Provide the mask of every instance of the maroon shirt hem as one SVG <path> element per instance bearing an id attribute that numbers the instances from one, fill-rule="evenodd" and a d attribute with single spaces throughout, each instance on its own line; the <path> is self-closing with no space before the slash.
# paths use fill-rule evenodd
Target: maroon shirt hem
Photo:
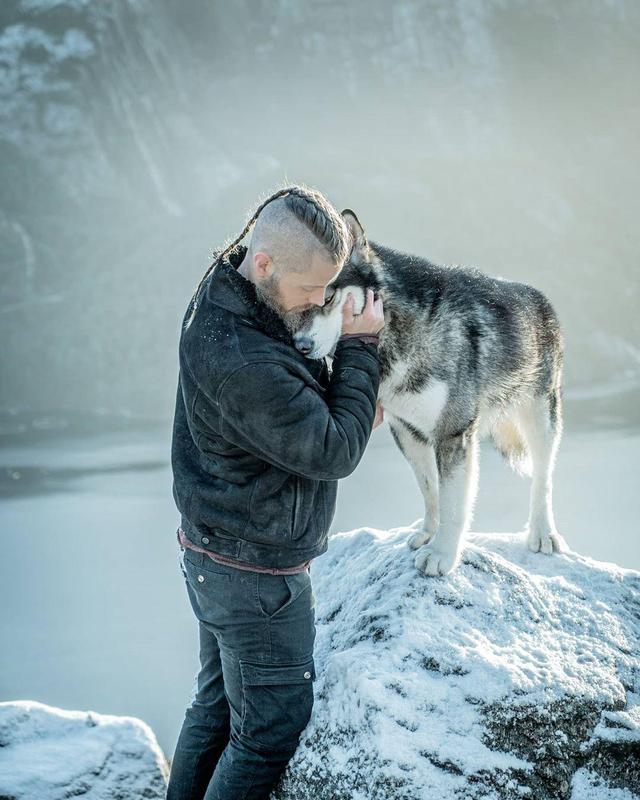
<path id="1" fill-rule="evenodd" d="M 189 540 L 180 526 L 177 531 L 177 538 L 180 544 L 186 548 L 205 553 L 214 561 L 221 564 L 231 566 L 238 569 L 273 574 L 296 574 L 310 569 L 311 559 L 293 567 L 273 568 L 265 567 L 241 560 L 213 553 L 203 548 L 198 547 Z"/>

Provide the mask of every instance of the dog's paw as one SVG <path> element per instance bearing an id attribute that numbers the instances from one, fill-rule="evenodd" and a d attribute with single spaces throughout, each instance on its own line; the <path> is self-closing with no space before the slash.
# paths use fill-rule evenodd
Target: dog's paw
<path id="1" fill-rule="evenodd" d="M 569 551 L 569 547 L 563 537 L 556 530 L 535 529 L 527 533 L 527 547 L 534 552 L 541 552 L 546 554 L 559 553 L 565 553 Z"/>
<path id="2" fill-rule="evenodd" d="M 459 564 L 460 552 L 456 550 L 453 551 L 441 549 L 431 544 L 426 544 L 419 549 L 415 557 L 414 564 L 419 571 L 428 576 L 436 576 L 448 574 Z"/>
<path id="3" fill-rule="evenodd" d="M 412 549 L 417 549 L 427 543 L 433 538 L 434 534 L 435 533 L 423 530 L 419 530 L 408 537 L 407 542 L 408 546 Z"/>

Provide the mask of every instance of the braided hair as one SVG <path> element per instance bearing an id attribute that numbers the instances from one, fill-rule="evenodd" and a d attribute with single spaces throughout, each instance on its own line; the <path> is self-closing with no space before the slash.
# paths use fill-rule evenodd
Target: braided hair
<path id="1" fill-rule="evenodd" d="M 230 243 L 213 252 L 213 261 L 201 279 L 190 301 L 185 317 L 184 329 L 188 328 L 194 318 L 198 305 L 203 284 L 218 262 L 234 251 L 253 225 L 266 205 L 283 196 L 286 207 L 303 223 L 307 226 L 327 250 L 336 263 L 342 264 L 349 254 L 350 242 L 348 229 L 342 217 L 320 192 L 304 185 L 292 185 L 278 190 L 263 200 L 248 221 L 239 235 Z"/>

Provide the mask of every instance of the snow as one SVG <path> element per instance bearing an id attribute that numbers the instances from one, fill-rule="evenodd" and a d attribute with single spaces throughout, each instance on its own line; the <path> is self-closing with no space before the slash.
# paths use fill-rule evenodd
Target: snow
<path id="1" fill-rule="evenodd" d="M 23 12 L 44 12 L 49 11 L 59 6 L 64 6 L 76 10 L 80 10 L 88 6 L 91 0 L 20 0 L 20 7 Z"/>
<path id="2" fill-rule="evenodd" d="M 0 702 L 0 796 L 28 800 L 55 800 L 81 794 L 89 800 L 110 797 L 129 797 L 164 798 L 168 774 L 168 766 L 151 729 L 141 720 L 131 717 L 65 710 L 34 701 Z"/>
<path id="3" fill-rule="evenodd" d="M 594 736 L 611 741 L 625 741 L 635 743 L 640 741 L 640 695 L 636 692 L 628 692 L 628 698 L 629 706 L 628 710 L 612 711 L 603 711 L 602 720 L 594 731 Z"/>
<path id="4" fill-rule="evenodd" d="M 547 755 L 544 739 L 528 754 L 524 743 L 517 753 L 498 746 L 491 730 L 492 714 L 499 709 L 503 728 L 508 721 L 521 722 L 536 709 L 553 721 L 554 709 L 575 705 L 573 717 L 591 706 L 600 710 L 600 719 L 582 744 L 585 759 L 599 740 L 640 748 L 639 705 L 640 573 L 571 552 L 549 556 L 528 551 L 522 534 L 470 534 L 461 567 L 443 578 L 426 578 L 414 569 L 406 539 L 422 522 L 418 519 L 410 526 L 383 531 L 372 528 L 356 529 L 333 536 L 328 553 L 312 564 L 317 630 L 315 653 L 318 669 L 315 710 L 283 783 L 281 798 L 351 796 L 368 785 L 368 798 L 435 796 L 441 798 L 470 797 L 477 780 L 485 781 L 480 796 L 505 797 L 509 780 L 526 797 Z M 611 798 L 608 786 L 598 789 L 583 772 L 577 773 L 574 798 Z M 579 744 L 571 731 L 564 733 L 561 713 L 557 716 L 554 746 L 567 757 Z M 330 786 L 327 795 L 303 793 L 310 782 Z M 506 775 L 503 787 L 495 778 Z"/>
<path id="5" fill-rule="evenodd" d="M 39 28 L 20 23 L 5 27 L 2 31 L 0 37 L 0 50 L 4 63 L 16 65 L 21 54 L 28 47 L 39 47 L 46 51 L 54 63 L 71 58 L 86 58 L 94 53 L 94 45 L 82 30 L 73 28 L 67 29 L 59 41 Z"/>
<path id="6" fill-rule="evenodd" d="M 604 785 L 595 774 L 587 770 L 581 769 L 577 771 L 573 782 L 571 800 L 637 800 L 638 794 L 627 790 Z"/>

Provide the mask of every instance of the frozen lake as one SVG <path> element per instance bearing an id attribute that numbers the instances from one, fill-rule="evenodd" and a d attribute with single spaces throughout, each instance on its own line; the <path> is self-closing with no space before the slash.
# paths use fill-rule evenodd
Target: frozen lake
<path id="1" fill-rule="evenodd" d="M 0 621 L 0 699 L 35 699 L 58 707 L 140 717 L 153 728 L 165 753 L 171 757 L 197 668 L 197 630 L 178 565 L 175 532 L 179 518 L 171 495 L 170 429 L 73 437 L 52 434 L 26 446 L 5 446 L 0 453 L 2 499 L 0 553 L 1 616 Z M 566 432 L 558 456 L 555 486 L 556 521 L 570 548 L 588 556 L 640 570 L 638 471 L 639 432 L 619 426 L 600 430 L 584 427 Z M 385 423 L 373 432 L 367 452 L 353 475 L 341 481 L 332 532 L 368 526 L 382 529 L 409 524 L 423 515 L 422 501 L 413 473 L 395 446 Z M 527 518 L 529 481 L 515 476 L 488 443 L 483 444 L 480 468 L 480 486 L 473 531 L 521 531 Z"/>

